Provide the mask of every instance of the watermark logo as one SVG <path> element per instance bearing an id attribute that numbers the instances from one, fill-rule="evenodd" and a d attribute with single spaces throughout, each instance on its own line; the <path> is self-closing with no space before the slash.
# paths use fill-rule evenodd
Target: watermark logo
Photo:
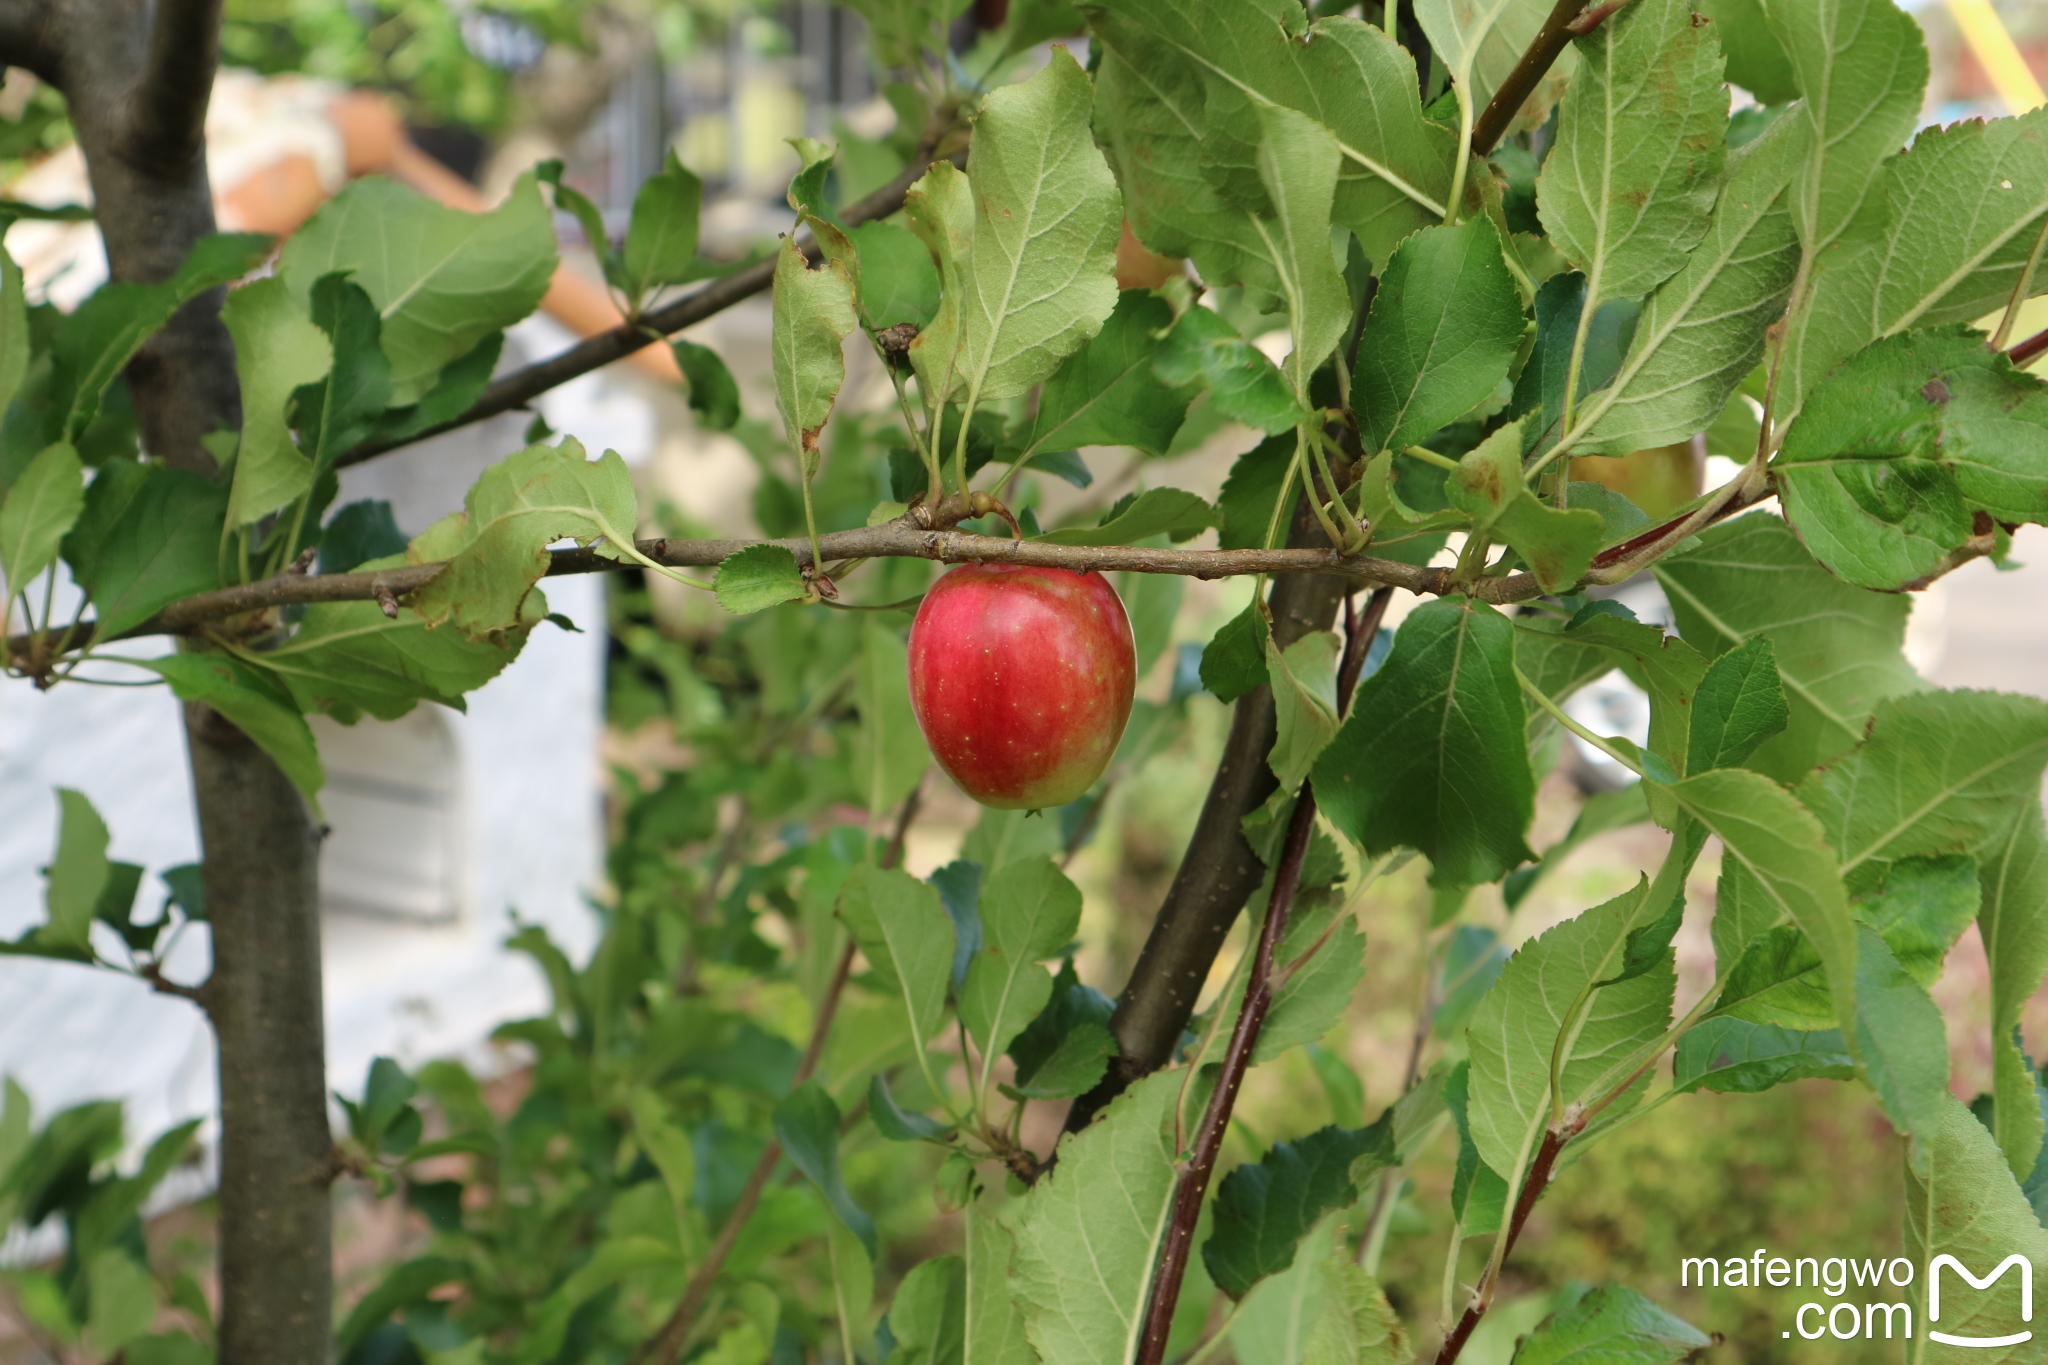
<path id="1" fill-rule="evenodd" d="M 1683 1287 L 1817 1289 L 1836 1302 L 1812 1301 L 1800 1304 L 1793 1315 L 1793 1329 L 1780 1334 L 1810 1341 L 1830 1336 L 1837 1340 L 1915 1338 L 1914 1305 L 1893 1294 L 1913 1286 L 1918 1266 L 1904 1258 L 1797 1257 L 1771 1256 L 1767 1248 L 1758 1248 L 1750 1258 L 1681 1258 L 1679 1281 Z M 2030 1327 L 1998 1335 L 1979 1336 L 1941 1330 L 1945 1270 L 1954 1272 L 1947 1280 L 1951 1327 L 1970 1314 L 1956 1311 L 1966 1291 L 1953 1284 L 1958 1277 L 1979 1293 L 2001 1285 L 2009 1272 L 2019 1272 L 2019 1322 L 2032 1323 L 2034 1266 L 2024 1254 L 2014 1252 L 1981 1277 L 1954 1254 L 1942 1253 L 1926 1265 L 1924 1336 L 1931 1341 L 1964 1348 L 2012 1347 L 2034 1339 Z"/>
<path id="2" fill-rule="evenodd" d="M 1941 1254 L 1930 1263 L 1928 1275 L 1928 1339 L 1957 1347 L 1988 1348 L 2016 1345 L 2029 1341 L 2033 1335 L 2030 1329 L 1995 1337 L 1979 1337 L 1955 1335 L 1934 1328 L 1932 1324 L 1939 1321 L 1941 1314 L 1941 1273 L 1944 1268 L 1951 1268 L 1976 1290 L 1987 1290 L 2010 1270 L 2017 1269 L 2020 1276 L 2022 1321 L 2031 1322 L 2033 1295 L 2033 1267 L 2024 1254 L 2014 1253 L 2001 1262 L 1991 1273 L 1980 1278 L 1953 1255 Z"/>

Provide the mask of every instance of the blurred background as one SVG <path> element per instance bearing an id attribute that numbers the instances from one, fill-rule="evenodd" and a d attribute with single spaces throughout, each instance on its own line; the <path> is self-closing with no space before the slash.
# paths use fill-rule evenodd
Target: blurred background
<path id="1" fill-rule="evenodd" d="M 553 157 L 619 233 L 640 183 L 672 153 L 705 180 L 704 253 L 731 262 L 773 248 L 799 136 L 837 144 L 839 202 L 850 202 L 901 170 L 925 119 L 920 93 L 877 72 L 858 15 L 821 3 L 755 5 L 739 0 L 229 0 L 209 151 L 223 227 L 287 233 L 354 175 L 389 174 L 458 207 L 488 206 L 533 163 Z M 516 923 L 539 925 L 580 962 L 620 893 L 618 851 L 651 795 L 688 777 L 701 752 L 691 737 L 721 714 L 705 666 L 726 621 L 708 598 L 633 573 L 549 582 L 549 597 L 584 633 L 537 631 L 523 658 L 460 714 L 426 709 L 397 723 L 319 728 L 331 776 L 324 881 L 330 1078 L 353 1095 L 372 1056 L 464 1062 L 491 1104 L 510 1113 L 530 1084 L 531 1048 L 494 1030 L 546 1008 L 542 973 L 502 945 Z M 1794 1294 L 1680 1290 L 1680 1256 L 1897 1254 L 1897 1141 L 1859 1088 L 1812 1080 L 1755 1097 L 1696 1095 L 1656 1110 L 1595 1150 L 1539 1210 L 1470 1360 L 1493 1365 L 1572 1282 L 1621 1279 L 1723 1336 L 1713 1361 L 1889 1360 L 1898 1348 L 1780 1339 Z M 1663 834 L 1641 824 L 1587 837 L 1510 907 L 1483 887 L 1448 937 L 1417 867 L 1382 880 L 1361 901 L 1369 973 L 1343 1028 L 1255 1074 L 1233 1154 L 1376 1113 L 1426 1064 L 1517 942 L 1620 891 L 1662 856 Z M 507 416 L 350 470 L 340 500 L 383 499 L 408 534 L 456 508 L 478 470 L 522 444 L 533 422 L 624 455 L 641 483 L 648 534 L 787 534 L 792 464 L 774 428 L 764 297 L 723 313 L 689 335 L 724 356 L 740 383 L 744 419 L 723 433 L 698 424 L 660 348 L 552 392 L 530 413 Z M 1246 583 L 1124 584 L 1159 636 L 1141 694 L 1163 717 L 1146 764 L 1119 764 L 1098 803 L 1044 836 L 1088 895 L 1081 978 L 1112 991 L 1128 971 L 1183 849 L 1227 726 L 1227 708 L 1189 687 L 1190 654 L 1243 605 Z M 86 791 L 114 830 L 113 854 L 161 872 L 197 856 L 174 701 L 161 693 L 33 686 L 0 683 L 0 938 L 37 920 L 60 785 Z M 44 1115 L 94 1099 L 126 1103 L 125 1161 L 157 1134 L 214 1108 L 211 1041 L 195 1010 L 125 980 L 53 963 L 0 959 L 0 1064 Z M 1933 683 L 2048 694 L 2048 531 L 2030 527 L 2015 540 L 2010 572 L 1979 560 L 1915 598 L 1907 651 Z M 1925 0 L 1915 7 L 1933 58 L 1926 123 L 2032 109 L 2048 76 L 2048 1 Z M 1163 461 L 1120 450 L 1088 451 L 1089 488 L 1042 482 L 1041 521 L 1103 507 L 1135 488 L 1170 484 L 1212 498 L 1257 432 L 1196 417 Z M 9 197 L 49 206 L 89 202 L 61 99 L 17 69 L 0 89 L 0 176 Z M 1428 1318 L 1439 1296 L 1451 1154 L 1437 1144 L 1396 1204 L 1384 1277 L 1403 1316 Z M 556 221 L 566 263 L 545 309 L 508 338 L 505 368 L 543 358 L 616 321 L 583 230 L 566 212 Z M 104 280 L 105 263 L 90 223 L 20 222 L 7 237 L 37 300 L 69 308 Z M 1954 1091 L 1967 1100 L 1989 1087 L 1984 955 L 1973 927 L 1934 992 L 1952 1022 Z M 340 1226 L 346 1297 L 423 1244 L 425 1215 L 354 1190 Z M 209 1171 L 202 1156 L 178 1170 L 152 1201 L 151 1242 L 205 1279 Z M 933 770 L 905 861 L 921 877 L 957 857 L 982 814 Z M 1550 848 L 1617 775 L 1574 747 L 1543 784 L 1533 847 Z M 930 1211 L 929 1175 L 895 1151 L 849 1159 L 867 1204 Z M 1694 877 L 1691 917 L 1679 942 L 1681 1004 L 1712 980 L 1707 926 L 1717 865 L 1711 850 Z M 1626 733 L 1648 710 L 1618 673 L 1574 703 L 1597 728 Z M 870 355 L 853 347 L 842 424 L 887 407 L 890 387 Z M 963 63 L 1007 20 L 1005 0 L 972 0 L 950 35 Z M 0 1274 L 62 1253 L 48 1226 L 7 1232 Z M 828 461 L 853 507 L 889 497 L 886 470 Z M 0 1363 L 49 1358 L 0 1294 Z M 2032 1055 L 2048 1051 L 2048 1001 L 2037 1000 L 2024 1025 Z M 1621 592 L 1646 621 L 1666 610 L 1647 579 Z M 1078 32 L 1078 14 L 1051 3 L 1044 30 Z M 196 935 L 183 960 L 202 975 L 206 946 Z M 1360 1095 L 1327 1062 L 1342 1059 L 1363 1079 Z M 1711 485 L 1726 454 L 1697 449 Z M 927 568 L 907 565 L 899 587 L 916 592 Z"/>

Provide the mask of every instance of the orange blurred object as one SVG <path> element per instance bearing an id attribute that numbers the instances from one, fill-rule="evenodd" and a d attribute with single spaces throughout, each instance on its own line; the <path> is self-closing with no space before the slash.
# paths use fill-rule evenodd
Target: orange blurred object
<path id="1" fill-rule="evenodd" d="M 325 114 L 340 135 L 347 175 L 385 174 L 452 208 L 479 213 L 490 207 L 472 185 L 413 144 L 387 100 L 365 92 L 351 92 L 330 101 Z M 246 230 L 286 237 L 315 213 L 328 196 L 312 157 L 294 151 L 216 194 L 227 215 Z M 584 338 L 620 327 L 626 319 L 604 287 L 565 263 L 558 265 L 541 310 Z M 682 383 L 682 375 L 667 345 L 653 344 L 630 355 L 630 361 L 648 375 L 668 384 Z"/>
<path id="2" fill-rule="evenodd" d="M 1154 288 L 1186 273 L 1186 263 L 1183 259 L 1164 256 L 1151 252 L 1135 237 L 1127 221 L 1123 224 L 1116 252 L 1116 282 L 1119 289 Z"/>

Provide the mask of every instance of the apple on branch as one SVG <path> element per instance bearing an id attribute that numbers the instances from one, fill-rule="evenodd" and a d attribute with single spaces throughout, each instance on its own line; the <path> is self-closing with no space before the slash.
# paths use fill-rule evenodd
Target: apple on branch
<path id="1" fill-rule="evenodd" d="M 1105 577 L 1054 568 L 991 564 L 959 566 L 941 577 L 925 597 L 912 626 L 909 643 L 909 684 L 913 707 L 932 752 L 945 771 L 975 800 L 993 808 L 1034 810 L 1067 804 L 1089 791 L 1114 754 L 1132 708 L 1136 676 L 1135 644 L 1126 611 Z"/>

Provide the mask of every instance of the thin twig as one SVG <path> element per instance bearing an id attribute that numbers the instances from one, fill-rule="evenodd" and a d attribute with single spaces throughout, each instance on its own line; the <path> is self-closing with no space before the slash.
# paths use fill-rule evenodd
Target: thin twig
<path id="1" fill-rule="evenodd" d="M 1493 95 L 1474 127 L 1471 149 L 1473 155 L 1485 157 L 1499 141 L 1533 91 L 1574 36 L 1572 26 L 1585 8 L 1584 0 L 1559 0 L 1524 54 Z"/>
<path id="2" fill-rule="evenodd" d="M 2048 329 L 2045 329 L 2012 346 L 2005 352 L 2015 367 L 2025 368 L 2034 360 L 2048 350 Z"/>
<path id="3" fill-rule="evenodd" d="M 947 563 L 993 563 L 1065 568 L 1077 572 L 1123 571 L 1180 575 L 1208 579 L 1257 574 L 1333 574 L 1422 593 L 1441 593 L 1451 584 L 1447 571 L 1329 549 L 1182 550 L 1169 548 L 1067 546 L 923 527 L 908 516 L 879 525 L 820 536 L 825 559 L 916 557 Z M 287 574 L 193 596 L 171 604 L 146 621 L 95 642 L 189 632 L 208 623 L 291 605 L 400 599 L 431 582 L 445 566 L 435 563 L 343 574 L 309 575 Z M 639 553 L 667 567 L 711 567 L 750 545 L 769 543 L 788 548 L 801 567 L 811 559 L 805 538 L 771 541 L 655 539 L 637 542 Z M 548 576 L 606 571 L 626 566 L 593 550 L 551 551 Z M 1541 590 L 1532 576 L 1521 574 L 1477 584 L 1470 591 L 1484 601 L 1506 603 L 1534 598 Z M 27 659 L 54 634 L 89 639 L 94 625 L 88 623 L 69 632 L 28 632 L 8 639 L 7 652 L 10 659 Z"/>
<path id="4" fill-rule="evenodd" d="M 1501 1259 L 1512 1249 L 1534 1207 L 1550 1180 L 1559 1154 L 1567 1142 L 1584 1128 L 1583 1115 L 1568 1118 L 1561 1128 L 1548 1128 L 1518 1196 L 1502 1246 Z M 1497 1260 L 1476 1290 L 1464 1313 L 1446 1338 L 1436 1359 L 1436 1365 L 1453 1365 L 1490 1305 L 1499 1264 Z"/>
<path id="5" fill-rule="evenodd" d="M 1313 782 L 1304 781 L 1291 814 L 1243 1000 L 1221 1068 L 1196 1138 L 1193 1155 L 1178 1184 L 1161 1257 L 1148 1297 L 1144 1330 L 1134 1365 L 1162 1365 L 1199 1215 L 1245 1075 L 1276 990 L 1275 955 L 1291 913 L 1316 816 Z M 1363 614 L 1353 619 L 1338 681 L 1340 712 L 1349 701 L 1368 648 L 1358 643 L 1376 632 L 1392 591 L 1377 591 Z"/>
<path id="6" fill-rule="evenodd" d="M 702 1264 L 693 1272 L 675 1309 L 654 1335 L 641 1343 L 630 1358 L 630 1365 L 655 1361 L 662 1365 L 674 1365 L 744 1227 L 758 1203 L 783 1153 L 778 1141 L 770 1139 Z M 840 954 L 791 1086 L 803 1085 L 815 1071 L 851 971 L 857 945 L 849 938 Z M 886 870 L 899 865 L 908 829 L 921 803 L 921 781 L 901 805 L 892 838 L 879 864 Z"/>
<path id="7" fill-rule="evenodd" d="M 1195 1143 L 1193 1155 L 1178 1184 L 1161 1257 L 1148 1298 L 1144 1330 L 1134 1365 L 1162 1365 L 1201 1209 L 1243 1080 L 1273 997 L 1273 959 L 1293 903 L 1314 822 L 1315 804 L 1311 783 L 1305 782 L 1294 808 L 1241 1009 Z"/>

